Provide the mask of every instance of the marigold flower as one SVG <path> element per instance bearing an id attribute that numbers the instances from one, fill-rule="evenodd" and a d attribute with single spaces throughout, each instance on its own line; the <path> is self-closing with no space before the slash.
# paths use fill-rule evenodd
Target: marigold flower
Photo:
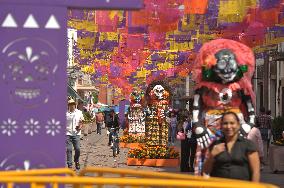
<path id="1" fill-rule="evenodd" d="M 217 60 L 214 55 L 209 55 L 205 58 L 204 62 L 205 64 L 203 65 L 207 68 L 210 68 L 215 65 L 216 65 L 217 61 Z"/>

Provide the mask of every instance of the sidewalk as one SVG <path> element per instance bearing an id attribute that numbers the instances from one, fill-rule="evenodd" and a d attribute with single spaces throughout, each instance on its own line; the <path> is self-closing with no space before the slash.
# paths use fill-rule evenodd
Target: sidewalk
<path id="1" fill-rule="evenodd" d="M 179 173 L 179 167 L 170 168 L 160 167 L 133 166 L 127 166 L 126 163 L 128 148 L 121 148 L 119 156 L 114 158 L 112 155 L 112 151 L 108 145 L 107 147 L 108 138 L 106 134 L 106 129 L 102 129 L 102 135 L 99 135 L 94 132 L 84 137 L 81 143 L 81 155 L 80 159 L 81 167 L 83 168 L 87 166 L 105 167 L 120 168 L 141 169 L 151 171 L 162 171 L 166 172 Z M 277 174 L 273 174 L 270 170 L 267 164 L 264 169 L 261 173 L 261 182 L 269 183 L 277 185 L 281 188 L 284 188 L 284 172 L 278 172 Z M 176 146 L 179 147 L 179 143 L 177 140 Z M 122 131 L 119 132 L 122 134 Z"/>
<path id="2" fill-rule="evenodd" d="M 269 167 L 269 165 L 265 165 L 265 166 L 262 172 L 261 173 L 261 182 L 269 183 L 274 184 L 280 187 L 280 188 L 284 188 L 284 173 L 283 171 L 281 172 L 276 173 L 278 174 L 273 173 Z"/>

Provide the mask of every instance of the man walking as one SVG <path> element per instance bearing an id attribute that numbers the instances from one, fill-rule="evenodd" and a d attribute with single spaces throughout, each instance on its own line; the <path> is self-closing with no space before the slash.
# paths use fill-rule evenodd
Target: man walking
<path id="1" fill-rule="evenodd" d="M 257 117 L 256 115 L 256 127 L 258 127 L 261 133 L 262 139 L 265 141 L 269 140 L 268 139 L 268 133 L 271 128 L 271 116 L 267 115 L 264 107 L 261 107 L 260 109 L 260 113 Z"/>
<path id="2" fill-rule="evenodd" d="M 104 116 L 100 109 L 99 109 L 97 114 L 96 115 L 97 130 L 97 134 L 100 134 L 101 136 L 101 131 L 102 125 L 104 121 Z"/>
<path id="3" fill-rule="evenodd" d="M 106 122 L 107 128 L 108 128 L 110 133 L 109 134 L 109 140 L 108 144 L 109 146 L 111 145 L 112 133 L 110 130 L 110 128 L 117 128 L 118 130 L 119 126 L 119 122 L 118 117 L 115 113 L 114 110 L 111 110 L 109 115 L 106 118 Z"/>
<path id="4" fill-rule="evenodd" d="M 66 114 L 67 120 L 67 129 L 66 136 L 67 160 L 67 164 L 68 168 L 72 168 L 72 144 L 73 146 L 75 151 L 74 160 L 76 169 L 79 170 L 80 168 L 79 158 L 80 156 L 80 138 L 82 126 L 82 120 L 84 120 L 83 114 L 81 110 L 76 109 L 76 103 L 73 99 L 69 99 L 71 100 L 68 100 L 68 110 Z"/>

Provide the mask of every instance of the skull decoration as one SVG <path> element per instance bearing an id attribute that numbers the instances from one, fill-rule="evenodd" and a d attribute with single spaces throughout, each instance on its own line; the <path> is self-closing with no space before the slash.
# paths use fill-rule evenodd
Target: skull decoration
<path id="1" fill-rule="evenodd" d="M 141 99 L 140 93 L 138 93 L 138 90 L 137 92 L 136 90 L 132 92 L 133 97 L 134 95 L 134 100 L 136 103 L 140 103 Z"/>
<path id="2" fill-rule="evenodd" d="M 143 90 L 142 92 L 137 92 L 139 91 L 135 90 L 130 94 L 130 98 L 131 106 L 134 107 L 140 107 L 142 105 L 144 98 L 144 94 Z"/>
<path id="3" fill-rule="evenodd" d="M 50 167 L 55 167 L 56 163 L 51 157 L 43 153 L 39 152 L 19 152 L 10 155 L 2 160 L 1 162 L 0 160 L 0 170 L 21 170 L 40 169 Z"/>
<path id="4" fill-rule="evenodd" d="M 237 74 L 238 68 L 237 62 L 234 54 L 230 51 L 226 49 L 225 50 L 221 50 L 215 54 L 216 60 L 217 58 L 217 63 L 214 67 L 213 70 L 216 74 L 221 79 L 223 83 L 227 83 L 233 81 Z"/>
<path id="5" fill-rule="evenodd" d="M 219 94 L 220 102 L 224 104 L 226 104 L 230 102 L 232 98 L 232 90 L 228 88 L 223 88 Z"/>
<path id="6" fill-rule="evenodd" d="M 160 100 L 164 98 L 163 95 L 165 90 L 164 87 L 160 85 L 156 85 L 153 89 L 154 93 L 158 100 L 159 99 Z"/>
<path id="7" fill-rule="evenodd" d="M 33 39 L 21 38 L 7 44 L 2 50 L 2 54 L 4 62 L 4 69 L 2 75 L 3 80 L 6 81 L 10 91 L 10 96 L 13 101 L 28 107 L 33 107 L 42 104 L 47 103 L 49 99 L 49 92 L 54 84 L 55 80 L 54 76 L 59 66 L 53 63 L 56 62 L 57 50 L 49 42 L 42 39 Z"/>

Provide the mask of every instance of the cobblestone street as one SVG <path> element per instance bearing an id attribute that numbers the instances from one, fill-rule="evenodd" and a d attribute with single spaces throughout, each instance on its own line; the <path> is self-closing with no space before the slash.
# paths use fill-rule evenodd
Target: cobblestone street
<path id="1" fill-rule="evenodd" d="M 178 172 L 179 172 L 179 167 L 174 168 L 156 167 L 134 166 L 127 166 L 126 164 L 128 148 L 120 148 L 120 153 L 117 157 L 113 158 L 112 153 L 111 147 L 107 146 L 108 140 L 108 138 L 106 134 L 106 129 L 102 129 L 102 134 L 100 135 L 95 132 L 83 137 L 83 140 L 81 140 L 81 154 L 80 161 L 82 168 L 88 166 L 97 166 L 95 167 L 101 166 L 119 168 L 144 169 L 143 170 L 157 171 Z M 120 134 L 122 134 L 122 131 L 120 131 Z"/>
<path id="2" fill-rule="evenodd" d="M 120 148 L 120 154 L 115 158 L 112 157 L 112 151 L 108 145 L 107 147 L 108 138 L 106 134 L 106 129 L 102 129 L 102 135 L 97 134 L 94 132 L 83 137 L 83 140 L 81 140 L 81 158 L 80 156 L 81 169 L 88 166 L 103 167 L 122 168 L 137 169 L 153 171 L 161 171 L 168 172 L 179 173 L 179 167 L 172 168 L 160 167 L 133 166 L 127 166 L 126 164 L 128 148 Z M 284 172 L 279 172 L 276 174 L 272 173 L 270 169 L 269 170 L 269 165 L 266 165 L 261 173 L 261 182 L 271 183 L 277 185 L 281 188 L 284 188 Z M 122 131 L 119 132 L 122 134 Z"/>

